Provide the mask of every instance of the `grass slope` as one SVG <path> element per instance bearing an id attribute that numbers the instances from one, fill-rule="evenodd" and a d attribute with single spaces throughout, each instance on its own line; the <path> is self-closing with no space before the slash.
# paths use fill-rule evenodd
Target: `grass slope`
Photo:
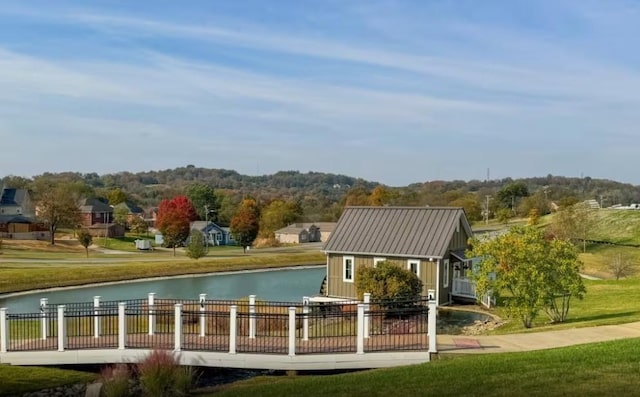
<path id="1" fill-rule="evenodd" d="M 638 395 L 640 380 L 640 339 L 625 340 L 535 352 L 465 356 L 435 361 L 427 364 L 329 376 L 259 377 L 230 385 L 209 396 L 224 397 L 249 396 L 307 396 L 391 397 L 396 396 L 575 396 L 593 396 Z"/>

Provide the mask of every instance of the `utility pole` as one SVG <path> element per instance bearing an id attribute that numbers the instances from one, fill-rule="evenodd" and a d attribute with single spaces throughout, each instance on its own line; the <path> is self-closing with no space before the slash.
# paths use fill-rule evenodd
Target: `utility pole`
<path id="1" fill-rule="evenodd" d="M 205 204 L 204 209 L 205 207 L 205 231 L 204 235 L 206 252 L 208 252 L 208 246 L 209 232 L 208 228 L 209 224 L 208 219 L 209 210 L 208 209 L 208 205 Z"/>
<path id="2" fill-rule="evenodd" d="M 485 224 L 488 224 L 489 214 L 489 201 L 491 197 L 490 195 L 486 195 L 486 201 L 484 215 L 485 220 Z"/>

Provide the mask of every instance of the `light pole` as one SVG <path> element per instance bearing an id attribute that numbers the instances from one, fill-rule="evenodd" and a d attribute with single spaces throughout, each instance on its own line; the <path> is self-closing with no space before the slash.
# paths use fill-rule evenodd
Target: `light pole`
<path id="1" fill-rule="evenodd" d="M 204 233 L 205 239 L 205 245 L 206 251 L 208 254 L 208 247 L 209 233 L 210 235 L 208 228 L 209 224 L 208 219 L 209 212 L 208 205 L 206 205 L 204 206 L 205 210 L 205 235 Z"/>

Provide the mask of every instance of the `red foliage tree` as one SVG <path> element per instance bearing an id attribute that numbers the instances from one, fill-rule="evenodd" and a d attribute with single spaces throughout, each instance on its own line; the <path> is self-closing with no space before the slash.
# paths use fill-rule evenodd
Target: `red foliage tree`
<path id="1" fill-rule="evenodd" d="M 173 248 L 175 257 L 175 250 L 176 246 L 182 245 L 189 236 L 190 228 L 190 222 L 197 219 L 197 214 L 190 200 L 185 196 L 178 196 L 170 200 L 163 200 L 159 206 L 156 224 L 163 236 L 165 245 Z"/>

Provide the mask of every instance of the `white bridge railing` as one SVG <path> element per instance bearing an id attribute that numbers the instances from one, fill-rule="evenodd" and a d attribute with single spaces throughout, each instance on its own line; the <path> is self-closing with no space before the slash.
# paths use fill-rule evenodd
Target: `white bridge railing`
<path id="1" fill-rule="evenodd" d="M 166 349 L 178 352 L 203 352 L 227 354 L 229 358 L 242 353 L 280 355 L 291 358 L 298 355 L 321 355 L 350 354 L 363 355 L 376 352 L 421 352 L 436 353 L 436 301 L 424 299 L 418 301 L 389 303 L 371 301 L 368 293 L 363 303 L 315 304 L 305 297 L 302 304 L 270 302 L 257 302 L 253 295 L 246 301 L 223 301 L 207 300 L 205 294 L 201 294 L 199 300 L 184 301 L 159 299 L 152 293 L 145 299 L 122 302 L 102 302 L 98 296 L 90 303 L 59 305 L 49 305 L 47 299 L 42 299 L 40 313 L 12 314 L 5 308 L 0 309 L 0 362 L 10 362 L 3 359 L 12 354 L 42 352 L 51 357 L 51 353 L 97 349 L 125 352 L 134 349 Z"/>

